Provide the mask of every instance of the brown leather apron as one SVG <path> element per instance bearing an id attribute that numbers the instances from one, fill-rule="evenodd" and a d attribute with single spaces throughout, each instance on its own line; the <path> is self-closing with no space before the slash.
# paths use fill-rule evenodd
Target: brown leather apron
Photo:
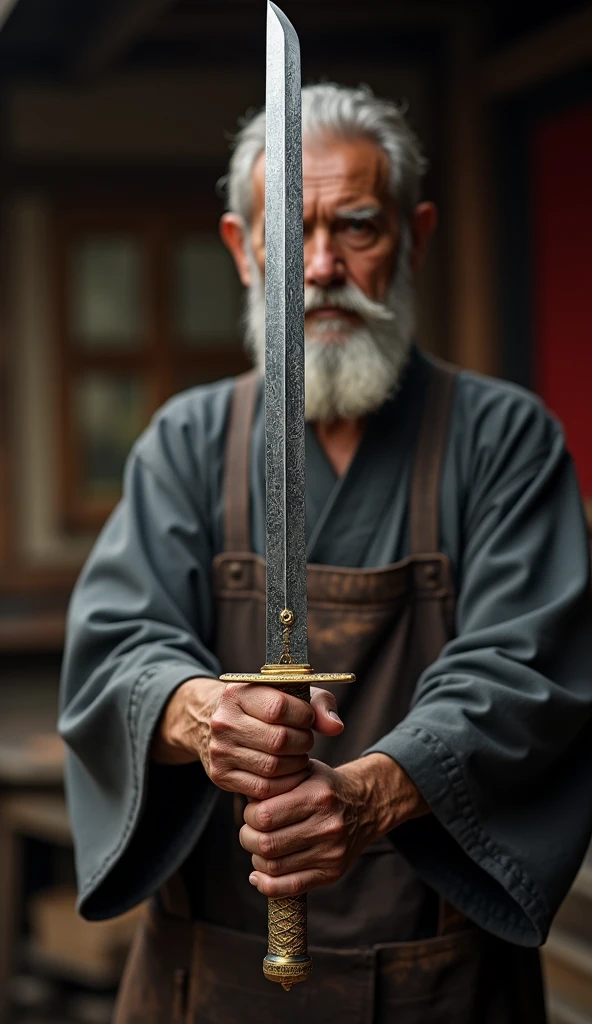
<path id="1" fill-rule="evenodd" d="M 159 906 L 137 938 L 123 981 L 116 1017 L 117 1024 L 257 1024 L 272 1019 L 281 1024 L 329 1024 L 489 1024 L 545 1024 L 538 954 L 496 940 L 471 924 L 423 883 L 386 836 L 367 849 L 338 884 L 309 893 L 309 942 L 315 965 L 311 980 L 286 994 L 261 976 L 261 961 L 266 949 L 266 902 L 249 883 L 250 858 L 237 841 L 245 801 L 221 792 L 201 841 L 183 868 L 160 893 Z M 357 682 L 333 687 L 346 729 L 338 738 L 318 737 L 312 754 L 334 767 L 357 757 L 406 716 L 418 678 L 453 634 L 454 592 L 450 561 L 439 550 L 439 492 L 456 372 L 434 362 L 415 454 L 409 506 L 410 555 L 399 563 L 379 569 L 346 569 L 312 564 L 308 566 L 309 660 L 316 671 L 355 671 Z M 236 385 L 228 428 L 225 473 L 225 551 L 214 560 L 213 579 L 217 612 L 215 650 L 224 671 L 258 671 L 265 660 L 265 569 L 263 560 L 251 552 L 249 442 L 257 392 L 257 379 L 247 374 Z"/>

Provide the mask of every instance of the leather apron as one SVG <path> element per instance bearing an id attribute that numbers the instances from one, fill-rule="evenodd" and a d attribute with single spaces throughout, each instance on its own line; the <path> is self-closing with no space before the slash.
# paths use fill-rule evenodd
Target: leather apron
<path id="1" fill-rule="evenodd" d="M 260 964 L 266 951 L 267 901 L 247 882 L 252 862 L 237 840 L 245 802 L 241 797 L 221 792 L 201 840 L 181 871 L 162 890 L 148 922 L 138 934 L 123 978 L 115 1024 L 252 1024 L 270 1020 L 285 1024 L 432 1024 L 545 1024 L 538 953 L 499 941 L 472 924 L 419 879 L 388 836 L 368 848 L 338 883 L 309 893 L 309 945 L 315 965 L 310 979 L 287 994 L 263 978 Z M 454 589 L 450 561 L 439 550 L 439 495 L 456 371 L 434 360 L 414 457 L 409 507 L 410 556 L 397 563 L 380 569 L 348 569 L 312 564 L 308 566 L 309 661 L 316 671 L 354 671 L 358 682 L 333 686 L 345 730 L 338 738 L 317 737 L 312 755 L 334 766 L 353 760 L 401 721 L 407 713 L 418 677 L 437 657 L 454 629 Z M 224 487 L 225 511 L 225 550 L 213 560 L 213 579 L 216 607 L 216 653 L 224 671 L 258 671 L 265 660 L 265 564 L 250 548 L 250 439 L 258 388 L 256 376 L 247 374 L 235 386 L 227 434 Z"/>

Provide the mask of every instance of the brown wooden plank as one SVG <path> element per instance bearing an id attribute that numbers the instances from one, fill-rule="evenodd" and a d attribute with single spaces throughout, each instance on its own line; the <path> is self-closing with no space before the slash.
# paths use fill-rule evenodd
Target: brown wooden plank
<path id="1" fill-rule="evenodd" d="M 0 798 L 0 819 L 5 827 L 14 833 L 29 837 L 39 838 L 67 846 L 71 844 L 71 828 L 64 798 L 61 794 L 15 792 Z"/>
<path id="2" fill-rule="evenodd" d="M 339 27 L 340 34 L 357 33 L 362 30 L 371 35 L 378 23 L 381 27 L 438 28 L 463 12 L 469 6 L 469 2 L 440 2 L 429 0 L 414 4 L 396 3 L 391 0 L 370 0 L 362 5 L 358 3 L 345 3 L 341 0 L 323 0 L 322 5 L 316 0 L 284 0 L 281 6 L 301 35 L 307 31 L 324 32 Z M 263 33 L 265 26 L 265 8 L 256 0 L 246 3 L 241 0 L 227 0 L 214 5 L 194 3 L 189 7 L 174 4 L 159 18 L 150 34 L 152 38 L 164 41 L 175 41 L 193 38 L 201 40 L 205 37 L 213 37 L 218 41 L 230 33 L 236 35 L 252 28 L 254 24 L 260 24 Z"/>
<path id="3" fill-rule="evenodd" d="M 552 22 L 485 60 L 482 69 L 483 89 L 491 96 L 499 97 L 513 93 L 585 64 L 592 59 L 592 8 L 588 7 L 583 10 L 567 15 Z"/>
<path id="4" fill-rule="evenodd" d="M 173 4 L 174 0 L 119 0 L 119 3 L 111 3 L 108 7 L 104 22 L 77 54 L 70 69 L 76 74 L 92 75 L 106 70 L 123 55 L 134 42 L 148 32 L 162 14 Z"/>
<path id="5" fill-rule="evenodd" d="M 41 189 L 58 201 L 66 202 L 69 209 L 89 213 L 93 208 L 88 196 L 93 196 L 94 209 L 103 202 L 108 202 L 111 210 L 124 213 L 141 202 L 158 202 L 159 208 L 192 210 L 214 227 L 222 210 L 222 203 L 216 193 L 216 184 L 226 171 L 225 163 L 195 163 L 191 161 L 171 163 L 107 162 L 80 160 L 34 160 L 6 158 L 0 170 L 6 191 L 23 191 Z"/>
<path id="6" fill-rule="evenodd" d="M 48 650 L 60 651 L 63 647 L 65 631 L 65 613 L 42 613 L 27 615 L 4 617 L 0 618 L 0 652 L 5 652 Z"/>

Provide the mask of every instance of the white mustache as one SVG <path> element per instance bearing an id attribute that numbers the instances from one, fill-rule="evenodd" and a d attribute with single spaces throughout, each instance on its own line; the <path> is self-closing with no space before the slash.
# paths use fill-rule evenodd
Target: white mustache
<path id="1" fill-rule="evenodd" d="M 322 289 L 314 286 L 305 289 L 305 312 L 309 313 L 325 307 L 333 307 L 357 314 L 369 324 L 376 324 L 391 322 L 395 319 L 395 313 L 384 303 L 371 300 L 355 285 L 349 283 L 337 288 Z"/>

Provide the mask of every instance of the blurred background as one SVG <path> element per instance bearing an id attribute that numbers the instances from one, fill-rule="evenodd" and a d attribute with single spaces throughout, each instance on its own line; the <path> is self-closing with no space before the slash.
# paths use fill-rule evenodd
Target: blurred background
<path id="1" fill-rule="evenodd" d="M 136 916 L 91 926 L 75 919 L 70 837 L 62 792 L 62 751 L 53 729 L 67 598 L 83 559 L 117 499 L 125 454 L 156 408 L 176 390 L 241 371 L 240 288 L 216 230 L 222 206 L 215 184 L 226 168 L 229 135 L 243 112 L 264 100 L 265 2 L 255 0 L 0 0 L 0 1022 L 108 1022 L 112 995 Z M 420 344 L 468 368 L 510 378 L 539 392 L 564 423 L 590 515 L 592 511 L 592 5 L 544 0 L 536 4 L 376 0 L 283 0 L 301 39 L 304 82 L 326 78 L 352 84 L 367 83 L 384 96 L 404 100 L 431 163 L 424 193 L 440 206 L 440 229 L 420 286 Z M 592 1023 L 592 862 L 581 871 L 544 952 L 554 1024 Z"/>

